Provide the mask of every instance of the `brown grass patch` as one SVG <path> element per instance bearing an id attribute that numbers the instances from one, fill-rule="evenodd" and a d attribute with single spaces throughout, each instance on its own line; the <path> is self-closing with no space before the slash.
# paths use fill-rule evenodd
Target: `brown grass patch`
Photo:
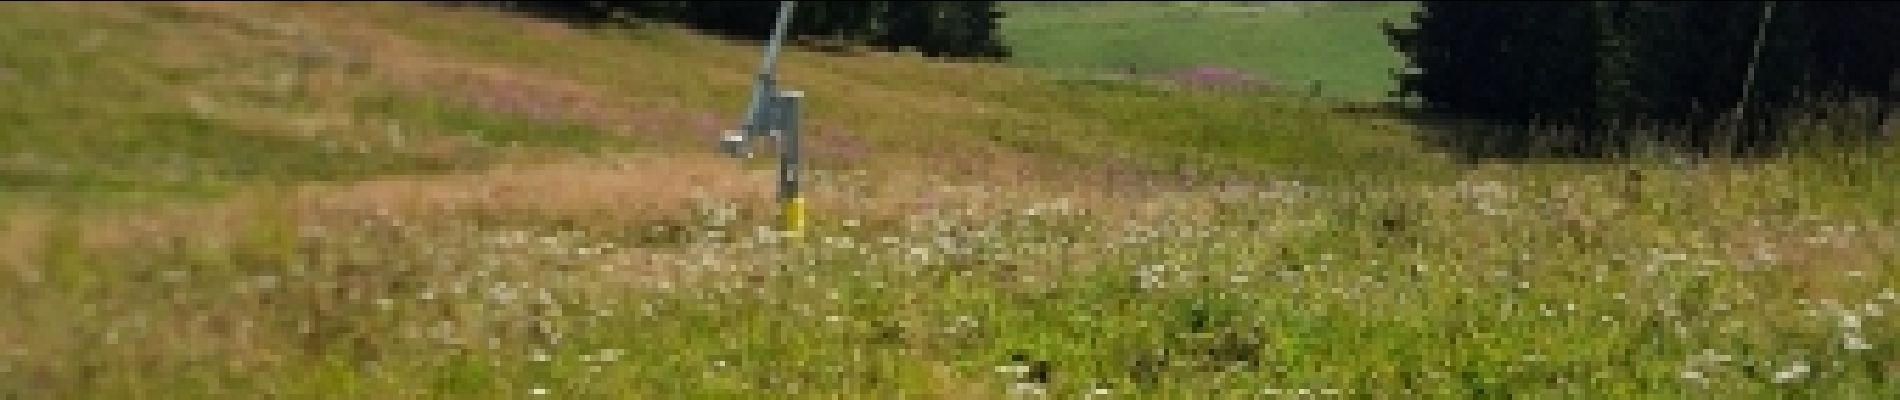
<path id="1" fill-rule="evenodd" d="M 477 174 L 430 177 L 388 178 L 341 185 L 308 186 L 298 191 L 299 202 L 325 212 L 341 211 L 350 214 L 392 213 L 427 215 L 441 213 L 484 212 L 523 213 L 627 221 L 647 218 L 688 216 L 699 199 L 730 201 L 747 205 L 770 204 L 771 176 L 740 169 L 735 162 L 707 156 L 671 155 L 663 157 L 636 157 L 546 165 L 510 166 Z"/>

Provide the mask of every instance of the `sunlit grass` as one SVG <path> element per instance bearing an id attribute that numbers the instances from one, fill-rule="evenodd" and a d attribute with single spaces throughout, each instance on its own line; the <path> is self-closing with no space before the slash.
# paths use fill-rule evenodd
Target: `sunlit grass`
<path id="1" fill-rule="evenodd" d="M 1011 49 L 1014 63 L 1044 67 L 1118 73 L 1134 67 L 1136 73 L 1158 76 L 1195 67 L 1212 65 L 1242 69 L 1267 81 L 1280 91 L 1307 94 L 1318 84 L 1322 96 L 1340 99 L 1382 99 L 1396 87 L 1390 71 L 1405 64 L 1399 54 L 1391 49 L 1378 24 L 1383 21 L 1403 22 L 1417 7 L 1415 2 L 1331 2 L 1285 3 L 1268 6 L 1213 6 L 1144 4 L 1139 2 L 1102 2 L 1072 7 L 1009 6 L 999 32 Z"/>
<path id="2" fill-rule="evenodd" d="M 391 173 L 453 172 L 494 164 L 532 149 L 568 154 L 572 149 L 629 150 L 631 140 L 604 136 L 593 126 L 532 121 L 517 115 L 483 113 L 468 104 L 380 87 L 347 54 L 301 41 L 296 33 L 274 33 L 262 27 L 238 28 L 217 24 L 241 24 L 192 14 L 161 3 L 102 6 L 62 3 L 8 4 L 0 46 L 10 50 L 0 63 L 14 79 L 0 95 L 0 117 L 8 127 L 0 133 L 0 174 L 9 185 L 0 200 L 21 204 L 54 204 L 110 199 L 137 192 L 190 194 L 224 193 L 250 184 L 353 180 Z"/>
<path id="3" fill-rule="evenodd" d="M 25 310 L 72 309 L 58 304 L 82 299 L 93 316 L 85 326 L 32 312 L 17 327 L 91 326 L 84 335 L 15 334 L 91 347 L 29 349 L 148 357 L 171 368 L 148 369 L 103 358 L 63 361 L 21 356 L 9 367 L 67 379 L 46 388 L 115 387 L 75 371 L 88 363 L 170 390 L 292 391 L 304 384 L 510 397 L 539 390 L 570 397 L 627 394 L 662 397 L 738 394 L 875 396 L 939 391 L 970 384 L 996 396 L 1014 389 L 1079 394 L 1328 392 L 1394 396 L 1413 394 L 1625 393 L 1680 396 L 1793 394 L 1863 396 L 1889 392 L 1893 295 L 1894 232 L 1890 222 L 1830 220 L 1765 212 L 1738 219 L 1712 220 L 1721 210 L 1650 211 L 1669 207 L 1663 199 L 1598 208 L 1556 204 L 1513 183 L 1493 181 L 1407 191 L 1352 193 L 1319 188 L 1257 190 L 1224 202 L 1212 194 L 1121 206 L 1152 210 L 1146 215 L 1111 221 L 1050 202 L 998 201 L 1005 209 L 973 216 L 954 206 L 883 224 L 830 222 L 801 239 L 778 238 L 742 224 L 721 230 L 704 220 L 670 244 L 654 243 L 635 232 L 483 225 L 469 220 L 378 218 L 349 221 L 262 219 L 224 245 L 198 240 L 116 251 L 134 261 L 107 260 L 68 248 L 15 283 Z M 278 373 L 299 377 L 333 376 L 355 384 L 249 379 Z M 197 356 L 242 363 L 254 357 L 259 366 L 188 365 Z M 1572 189 L 1570 200 L 1606 200 L 1604 190 Z M 1553 212 L 1601 224 L 1581 233 Z M 179 371 L 202 371 L 209 381 L 168 382 Z M 1654 188 L 1648 197 L 1689 196 L 1688 189 Z M 351 366 L 319 367 L 326 358 Z M 1416 211 L 1394 216 L 1408 202 Z"/>
<path id="4" fill-rule="evenodd" d="M 784 73 L 826 102 L 812 108 L 819 135 L 862 140 L 876 157 L 824 164 L 810 176 L 815 226 L 799 238 L 773 233 L 768 173 L 693 154 L 700 115 L 730 115 L 742 98 L 753 50 L 660 31 L 661 39 L 588 36 L 489 14 L 436 12 L 419 5 L 25 5 L 7 6 L 0 44 L 24 46 L 2 65 L 24 74 L 158 69 L 106 58 L 31 72 L 17 54 L 63 54 L 31 35 L 139 25 L 152 47 L 181 34 L 261 59 L 258 42 L 208 40 L 240 29 L 210 21 L 303 17 L 305 29 L 369 60 L 360 73 L 338 70 L 307 94 L 252 98 L 220 84 L 149 84 L 151 94 L 177 90 L 265 111 L 194 123 L 75 113 L 136 106 L 191 115 L 191 97 L 109 96 L 127 88 L 72 79 L 37 103 L 14 91 L 0 110 L 37 128 L 6 137 L 23 141 L 94 123 L 122 134 L 62 135 L 6 165 L 75 166 L 13 191 L 38 196 L 120 171 L 134 191 L 159 191 L 148 175 L 171 173 L 221 185 L 257 177 L 246 189 L 207 190 L 206 201 L 173 209 L 135 201 L 126 206 L 14 207 L 0 223 L 0 258 L 0 398 L 489 398 L 908 397 L 999 398 L 1022 392 L 1057 397 L 1779 397 L 1880 398 L 1900 393 L 1893 307 L 1900 307 L 1900 224 L 1894 213 L 1891 148 L 1685 164 L 1647 158 L 1597 164 L 1454 164 L 1411 143 L 1403 126 L 1340 116 L 1286 99 L 1064 87 L 1030 71 L 932 65 L 906 58 L 832 58 L 794 53 Z M 1002 163 L 951 159 L 986 152 L 1008 153 L 1029 176 L 948 177 L 929 163 Z M 346 122 L 303 137 L 281 115 L 330 115 Z M 126 161 L 168 152 L 200 156 L 176 171 Z M 388 121 L 449 146 L 444 150 L 391 140 Z M 425 53 L 371 56 L 387 37 L 407 38 Z M 508 103 L 468 99 L 497 88 L 522 95 Z M 617 116 L 653 103 L 676 108 L 635 119 Z M 398 162 L 410 156 L 455 162 L 432 170 Z M 163 127 L 194 126 L 199 136 L 157 135 Z M 327 141 L 363 151 L 325 153 Z M 427 80 L 452 71 L 475 78 Z"/>

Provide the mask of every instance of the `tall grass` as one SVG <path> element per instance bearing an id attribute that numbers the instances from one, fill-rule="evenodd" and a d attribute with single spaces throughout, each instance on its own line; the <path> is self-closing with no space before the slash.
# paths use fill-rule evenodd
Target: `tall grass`
<path id="1" fill-rule="evenodd" d="M 317 156 L 308 173 L 268 172 L 259 187 L 171 210 L 142 202 L 107 213 L 99 206 L 8 209 L 0 234 L 0 292 L 0 398 L 491 398 L 906 397 L 995 398 L 1039 393 L 1049 397 L 1893 397 L 1899 341 L 1892 335 L 1900 245 L 1891 192 L 1892 149 L 1791 154 L 1765 161 L 1674 164 L 1656 157 L 1595 164 L 1454 164 L 1409 140 L 1409 127 L 1282 99 L 1116 88 L 1065 87 L 1029 70 L 932 64 L 903 57 L 836 58 L 794 52 L 785 62 L 786 81 L 812 94 L 815 134 L 875 151 L 852 160 L 841 149 L 810 176 L 816 224 L 799 238 L 774 233 L 764 189 L 770 177 L 692 154 L 700 116 L 740 105 L 752 50 L 665 31 L 590 36 L 499 15 L 395 4 L 66 4 L 5 6 L 9 69 L 25 54 L 66 54 L 23 33 L 145 28 L 127 52 L 183 33 L 231 54 L 271 54 L 232 34 L 283 21 L 364 59 L 360 75 L 331 75 L 332 86 L 285 98 L 346 120 L 400 120 L 434 136 L 524 143 L 483 162 L 438 169 L 386 168 L 339 176 L 365 160 Z M 196 137 L 134 133 L 149 120 L 52 118 L 19 100 L 0 108 L 47 129 L 88 122 L 128 133 L 61 137 L 91 145 L 116 137 L 163 142 L 58 153 L 51 147 L 19 147 L 83 166 L 201 147 L 206 158 L 246 166 L 317 151 L 322 140 L 364 140 L 385 135 L 382 125 L 357 122 L 308 137 L 237 129 L 274 120 L 218 122 Z M 141 98 L 163 111 L 171 97 L 105 96 L 112 84 L 34 91 L 83 112 Z M 948 177 L 954 166 L 1020 168 L 1024 175 Z M 97 71 L 150 71 L 135 58 L 101 58 Z M 360 151 L 362 157 L 395 157 L 407 147 L 392 144 Z M 513 103 L 479 101 L 496 88 L 520 95 Z M 601 146 L 602 160 L 574 161 Z"/>

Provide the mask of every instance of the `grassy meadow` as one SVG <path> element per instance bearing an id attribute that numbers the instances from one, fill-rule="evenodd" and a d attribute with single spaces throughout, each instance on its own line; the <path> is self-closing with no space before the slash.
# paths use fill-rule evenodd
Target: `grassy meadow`
<path id="1" fill-rule="evenodd" d="M 899 55 L 831 56 L 791 50 L 779 68 L 785 86 L 806 92 L 811 229 L 795 237 L 773 231 L 772 159 L 732 160 L 715 153 L 715 134 L 738 123 L 758 48 L 664 29 L 584 31 L 492 12 L 408 3 L 0 2 L 0 293 L 0 399 L 297 398 L 1420 398 L 1894 398 L 1900 391 L 1900 296 L 1900 148 L 1807 148 L 1769 159 L 1677 161 L 1667 155 L 1583 163 L 1560 160 L 1461 161 L 1415 139 L 1421 129 L 1392 116 L 1341 113 L 1299 96 L 1243 96 L 1128 85 L 1082 85 L 1035 67 L 938 63 Z M 1846 126 L 1818 120 L 1799 128 L 1817 138 Z"/>
<path id="2" fill-rule="evenodd" d="M 1308 94 L 1317 83 L 1320 96 L 1336 99 L 1373 100 L 1385 98 L 1396 86 L 1390 71 L 1403 66 L 1402 57 L 1392 49 L 1378 26 L 1382 21 L 1405 22 L 1418 7 L 1413 1 L 1328 2 L 1284 2 L 1271 6 L 1221 5 L 1234 2 L 1171 2 L 1217 4 L 1170 4 L 1159 2 L 1007 2 L 1000 33 L 1014 51 L 1012 62 L 1023 65 L 1074 71 L 1123 73 L 1132 67 L 1137 75 L 1157 75 L 1202 66 L 1236 68 L 1265 80 L 1282 92 Z"/>

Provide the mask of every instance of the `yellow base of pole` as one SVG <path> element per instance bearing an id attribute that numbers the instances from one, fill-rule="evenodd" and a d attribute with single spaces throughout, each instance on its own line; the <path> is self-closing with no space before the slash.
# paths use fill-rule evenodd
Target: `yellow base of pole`
<path id="1" fill-rule="evenodd" d="M 803 233 L 805 226 L 805 205 L 803 197 L 794 197 L 785 202 L 783 206 L 783 214 L 784 218 L 783 225 L 785 231 L 789 234 L 795 236 Z"/>

